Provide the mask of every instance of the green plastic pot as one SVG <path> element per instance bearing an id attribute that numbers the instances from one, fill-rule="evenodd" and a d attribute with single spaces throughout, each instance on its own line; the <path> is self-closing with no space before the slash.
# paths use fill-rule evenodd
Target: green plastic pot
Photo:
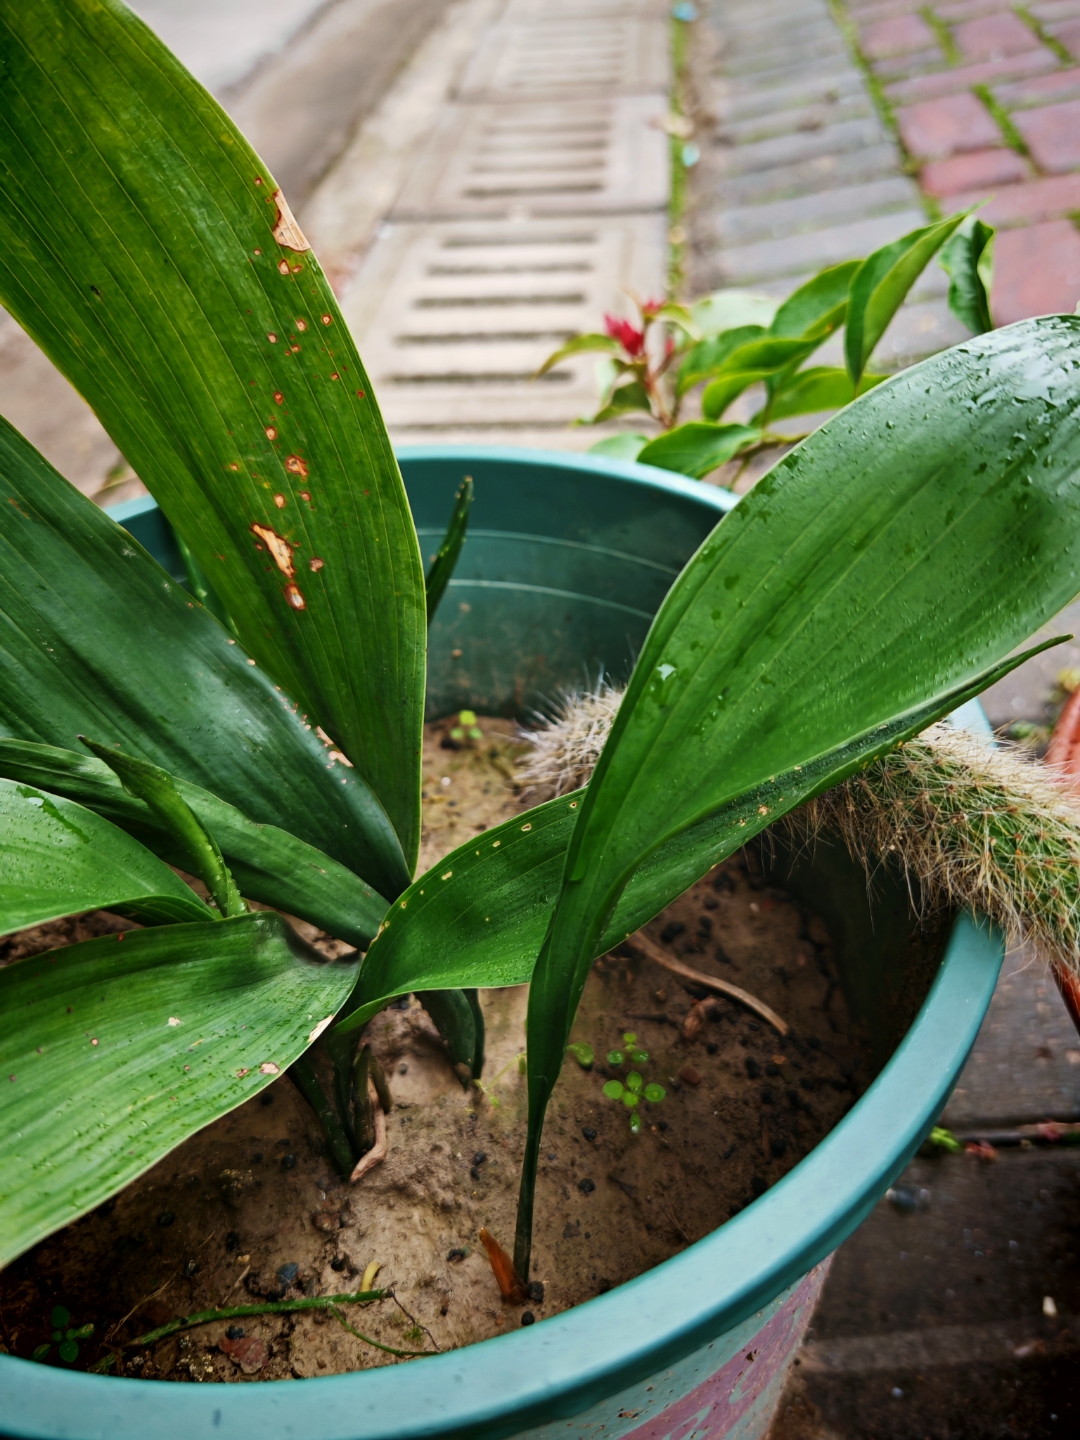
<path id="1" fill-rule="evenodd" d="M 399 1366 L 319 1379 L 242 1385 L 179 1385 L 85 1375 L 0 1355 L 0 1422 L 9 1436 L 72 1440 L 414 1440 L 421 1437 L 643 1440 L 710 1440 L 763 1437 L 834 1248 L 860 1223 L 910 1158 L 939 1114 L 976 1037 L 1004 956 L 1001 935 L 963 915 L 935 934 L 912 935 L 904 887 L 880 879 L 870 917 L 864 876 L 842 850 L 819 844 L 812 858 L 762 850 L 784 883 L 810 900 L 830 925 L 848 1007 L 867 1027 L 875 1079 L 846 1116 L 803 1161 L 732 1220 L 676 1257 L 569 1312 L 472 1347 Z M 399 455 L 426 557 L 435 550 L 463 474 L 474 476 L 476 495 L 469 540 L 431 632 L 429 708 L 433 717 L 462 707 L 518 714 L 604 672 L 618 679 L 628 671 L 655 609 L 682 565 L 733 502 L 729 494 L 649 467 L 595 457 L 526 450 L 408 449 Z M 151 501 L 137 501 L 111 512 L 174 573 L 182 573 L 168 527 Z M 977 706 L 963 718 L 979 724 Z"/>

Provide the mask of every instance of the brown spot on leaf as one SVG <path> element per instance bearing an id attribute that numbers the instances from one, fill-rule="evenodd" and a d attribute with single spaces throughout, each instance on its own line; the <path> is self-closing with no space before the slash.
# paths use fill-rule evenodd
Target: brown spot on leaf
<path id="1" fill-rule="evenodd" d="M 277 428 L 272 425 L 266 427 L 265 433 L 268 439 L 273 440 L 277 438 L 278 434 Z"/>
<path id="2" fill-rule="evenodd" d="M 289 455 L 286 460 L 286 470 L 290 473 L 298 475 L 306 479 L 309 473 L 307 464 L 299 455 Z"/>
<path id="3" fill-rule="evenodd" d="M 299 492 L 299 497 L 306 502 L 310 502 L 311 498 L 310 492 L 306 491 Z"/>
<path id="4" fill-rule="evenodd" d="M 290 607 L 296 610 L 302 610 L 306 609 L 306 602 L 302 593 L 294 582 L 285 586 L 284 592 Z"/>
<path id="5" fill-rule="evenodd" d="M 285 495 L 279 492 L 274 494 L 274 501 L 277 508 L 284 508 L 286 501 Z"/>
<path id="6" fill-rule="evenodd" d="M 295 322 L 298 330 L 302 332 L 307 330 L 307 322 L 302 318 L 298 317 Z"/>
<path id="7" fill-rule="evenodd" d="M 338 380 L 340 377 L 337 372 L 331 372 L 330 379 L 334 381 Z"/>
<path id="8" fill-rule="evenodd" d="M 233 471 L 238 471 L 240 467 L 236 462 L 231 462 L 229 468 Z"/>
<path id="9" fill-rule="evenodd" d="M 279 391 L 274 391 L 273 398 L 276 404 L 282 404 L 284 400 L 283 392 Z"/>
<path id="10" fill-rule="evenodd" d="M 293 561 L 293 545 L 271 528 L 255 523 L 250 527 L 251 531 L 264 542 L 280 571 L 291 581 L 296 573 Z"/>
<path id="11" fill-rule="evenodd" d="M 282 259 L 278 265 L 279 272 L 284 276 L 288 276 L 290 273 L 290 267 L 288 261 Z"/>
<path id="12" fill-rule="evenodd" d="M 301 252 L 309 250 L 311 246 L 297 223 L 281 190 L 277 188 L 272 197 L 277 208 L 277 216 L 273 231 L 275 240 L 281 245 L 294 251 Z"/>
<path id="13" fill-rule="evenodd" d="M 277 343 L 278 339 L 276 333 L 272 332 L 268 332 L 267 336 L 269 343 Z"/>
<path id="14" fill-rule="evenodd" d="M 312 556 L 309 563 L 311 571 L 315 572 L 319 571 L 324 566 L 325 562 L 321 557 Z"/>
<path id="15" fill-rule="evenodd" d="M 365 398 L 366 392 L 362 390 L 357 390 L 357 397 L 362 399 Z"/>

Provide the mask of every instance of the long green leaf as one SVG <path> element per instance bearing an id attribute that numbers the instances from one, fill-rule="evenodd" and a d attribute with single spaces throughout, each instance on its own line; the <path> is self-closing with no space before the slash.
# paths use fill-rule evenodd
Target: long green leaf
<path id="1" fill-rule="evenodd" d="M 459 847 L 411 887 L 391 909 L 363 964 L 358 984 L 334 1030 L 351 1034 L 398 995 L 435 986 L 509 986 L 529 981 L 559 893 L 566 852 L 585 790 L 580 790 L 538 806 Z M 995 666 L 964 686 L 832 750 L 816 760 L 757 786 L 669 839 L 647 855 L 620 896 L 595 953 L 603 954 L 642 926 L 704 874 L 785 811 L 837 783 L 859 767 L 921 731 L 1058 640 L 1053 640 Z"/>
<path id="2" fill-rule="evenodd" d="M 426 610 L 418 545 L 401 478 L 368 380 L 328 283 L 267 170 L 216 102 L 187 73 L 148 28 L 115 0 L 37 0 L 32 6 L 5 6 L 0 24 L 6 98 L 0 116 L 0 300 L 83 394 L 193 552 L 251 653 L 333 739 L 372 787 L 392 820 L 410 868 L 418 846 Z"/>
<path id="3" fill-rule="evenodd" d="M 775 297 L 748 290 L 730 288 L 717 291 L 694 302 L 690 308 L 691 321 L 702 336 L 716 335 L 743 326 L 752 325 L 768 329 L 780 304 Z"/>
<path id="4" fill-rule="evenodd" d="M 245 907 L 215 839 L 180 794 L 172 777 L 160 768 L 84 737 L 79 737 L 90 752 L 113 770 L 129 794 L 145 803 L 157 821 L 187 858 L 187 868 L 203 880 L 223 919 L 246 912 Z"/>
<path id="5" fill-rule="evenodd" d="M 399 893 L 411 879 L 390 821 L 365 783 L 317 735 L 314 729 L 216 621 L 184 592 L 121 527 L 59 476 L 6 422 L 0 421 L 0 733 L 70 749 L 87 733 L 221 796 L 254 820 L 277 824 L 331 854 L 388 896 Z"/>
<path id="6" fill-rule="evenodd" d="M 794 291 L 777 311 L 769 330 L 773 336 L 824 339 L 844 322 L 851 281 L 863 262 L 852 260 L 825 269 Z"/>
<path id="7" fill-rule="evenodd" d="M 708 419 L 718 419 L 734 399 L 752 384 L 765 381 L 796 366 L 818 346 L 819 340 L 766 337 L 740 346 L 732 353 L 704 390 L 702 397 L 702 412 Z"/>
<path id="8" fill-rule="evenodd" d="M 911 287 L 935 253 L 963 221 L 965 215 L 959 214 L 945 221 L 916 230 L 875 252 L 863 262 L 851 282 L 846 319 L 845 356 L 847 367 L 853 382 L 858 383 L 873 351 Z"/>
<path id="9" fill-rule="evenodd" d="M 855 388 L 846 369 L 835 367 L 813 367 L 796 373 L 776 391 L 768 407 L 768 419 L 773 421 L 798 415 L 842 408 L 855 398 Z M 859 394 L 864 393 L 886 379 L 886 375 L 864 373 L 859 383 Z M 762 411 L 755 419 L 760 423 L 765 415 Z"/>
<path id="10" fill-rule="evenodd" d="M 942 248 L 939 262 L 949 277 L 948 304 L 953 314 L 974 333 L 983 333 L 994 327 L 988 303 L 991 287 L 994 228 L 974 216 L 968 216 Z"/>
<path id="11" fill-rule="evenodd" d="M 346 997 L 355 979 L 356 965 L 324 963 L 275 915 L 257 914 L 219 922 L 173 926 L 92 940 L 0 969 L 0 1066 L 4 1079 L 4 1124 L 0 1144 L 0 1265 L 44 1236 L 71 1222 L 140 1174 L 188 1136 L 259 1092 L 298 1057 Z"/>
<path id="12" fill-rule="evenodd" d="M 150 924 L 213 919 L 215 914 L 164 864 L 139 843 L 106 820 L 70 800 L 26 784 L 0 779 L 0 850 L 4 856 L 0 877 L 0 933 L 6 933 L 64 916 L 102 908 L 120 909 Z"/>
<path id="13" fill-rule="evenodd" d="M 760 439 L 761 431 L 755 427 L 736 424 L 717 424 L 704 421 L 695 421 L 681 425 L 646 444 L 636 457 L 640 462 L 681 473 L 698 479 L 730 460 L 743 449 Z"/>
<path id="14" fill-rule="evenodd" d="M 444 539 L 433 559 L 426 577 L 426 595 L 427 617 L 429 626 L 456 566 L 465 541 L 474 488 L 472 478 L 466 475 L 456 495 L 453 509 Z"/>
<path id="15" fill-rule="evenodd" d="M 350 870 L 316 848 L 277 827 L 254 823 L 238 810 L 200 787 L 175 779 L 176 790 L 218 842 L 242 894 L 313 923 L 334 936 L 364 950 L 377 932 L 387 903 Z M 169 834 L 160 827 L 145 804 L 127 794 L 114 773 L 101 762 L 86 755 L 46 745 L 0 738 L 0 775 L 70 798 L 111 821 L 169 863 L 183 866 L 190 863 Z"/>
<path id="16" fill-rule="evenodd" d="M 619 357 L 623 352 L 623 348 L 619 340 L 606 334 L 594 333 L 585 333 L 573 337 L 549 355 L 537 371 L 535 379 L 541 377 L 565 358 L 584 353 L 603 353 Z"/>
<path id="17" fill-rule="evenodd" d="M 562 890 L 533 978 L 528 1007 L 530 1124 L 516 1257 L 520 1274 L 529 1257 L 532 1191 L 540 1129 L 589 965 L 622 892 L 647 855 L 742 795 L 964 682 L 1006 653 L 1070 600 L 1080 588 L 1077 554 L 1080 510 L 1080 318 L 1052 317 L 1013 326 L 931 358 L 862 396 L 781 460 L 719 525 L 679 576 L 654 621 L 579 813 L 567 856 Z"/>
<path id="18" fill-rule="evenodd" d="M 677 377 L 677 393 L 682 394 L 720 369 L 740 346 L 765 336 L 767 332 L 763 325 L 748 324 L 710 335 L 688 349 L 680 362 Z"/>

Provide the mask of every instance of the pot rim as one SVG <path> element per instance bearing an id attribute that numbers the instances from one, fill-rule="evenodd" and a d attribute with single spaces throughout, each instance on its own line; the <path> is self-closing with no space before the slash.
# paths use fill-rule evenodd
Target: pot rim
<path id="1" fill-rule="evenodd" d="M 985 920 L 965 914 L 956 918 L 934 982 L 908 1032 L 872 1084 L 827 1136 L 784 1177 L 729 1221 L 669 1260 L 606 1293 L 540 1323 L 411 1365 L 406 1391 L 397 1365 L 297 1382 L 271 1381 L 249 1384 L 181 1385 L 63 1371 L 0 1353 L 0 1385 L 5 1395 L 4 1433 L 41 1440 L 211 1440 L 227 1432 L 231 1440 L 419 1440 L 423 1437 L 467 1435 L 473 1440 L 499 1440 L 555 1417 L 568 1418 L 690 1354 L 753 1315 L 830 1253 L 863 1220 L 933 1126 L 977 1035 L 1004 958 L 1004 937 Z M 458 446 L 417 446 L 398 450 L 401 461 L 466 459 L 583 470 L 679 495 L 725 513 L 738 501 L 730 492 L 634 462 L 563 452 Z M 120 523 L 156 507 L 150 498 L 115 506 L 111 513 Z M 953 718 L 972 728 L 988 729 L 977 702 L 969 702 Z"/>

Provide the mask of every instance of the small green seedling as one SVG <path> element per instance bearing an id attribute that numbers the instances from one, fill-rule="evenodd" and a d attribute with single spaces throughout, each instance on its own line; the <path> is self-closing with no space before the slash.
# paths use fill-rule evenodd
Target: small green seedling
<path id="1" fill-rule="evenodd" d="M 645 1083 L 640 1071 L 632 1070 L 626 1075 L 625 1084 L 617 1079 L 608 1080 L 603 1087 L 603 1093 L 608 1099 L 620 1102 L 630 1110 L 630 1129 L 633 1134 L 639 1134 L 642 1126 L 639 1106 L 642 1098 L 653 1104 L 658 1104 L 665 1098 L 666 1090 L 655 1082 Z M 635 1064 L 643 1064 L 650 1060 L 649 1052 L 637 1048 L 635 1032 L 625 1032 L 623 1038 L 627 1050 L 613 1050 L 608 1053 L 607 1060 L 610 1065 L 621 1065 L 628 1060 Z"/>
<path id="2" fill-rule="evenodd" d="M 58 1344 L 58 1353 L 61 1360 L 71 1364 L 77 1359 L 79 1352 L 78 1341 L 92 1337 L 95 1328 L 92 1322 L 76 1328 L 70 1328 L 70 1312 L 63 1306 L 55 1306 L 51 1314 L 50 1323 L 53 1328 L 51 1340 L 36 1347 L 30 1359 L 40 1362 L 45 1360 L 51 1351 L 53 1343 Z"/>
<path id="3" fill-rule="evenodd" d="M 951 1131 L 943 1127 L 936 1126 L 931 1129 L 928 1139 L 930 1144 L 951 1154 L 962 1153 L 963 1147 Z"/>
<path id="4" fill-rule="evenodd" d="M 477 723 L 477 718 L 475 712 L 468 710 L 462 710 L 457 717 L 457 722 L 451 729 L 449 733 L 451 739 L 463 745 L 466 741 L 477 742 L 483 740 L 483 734 Z"/>

